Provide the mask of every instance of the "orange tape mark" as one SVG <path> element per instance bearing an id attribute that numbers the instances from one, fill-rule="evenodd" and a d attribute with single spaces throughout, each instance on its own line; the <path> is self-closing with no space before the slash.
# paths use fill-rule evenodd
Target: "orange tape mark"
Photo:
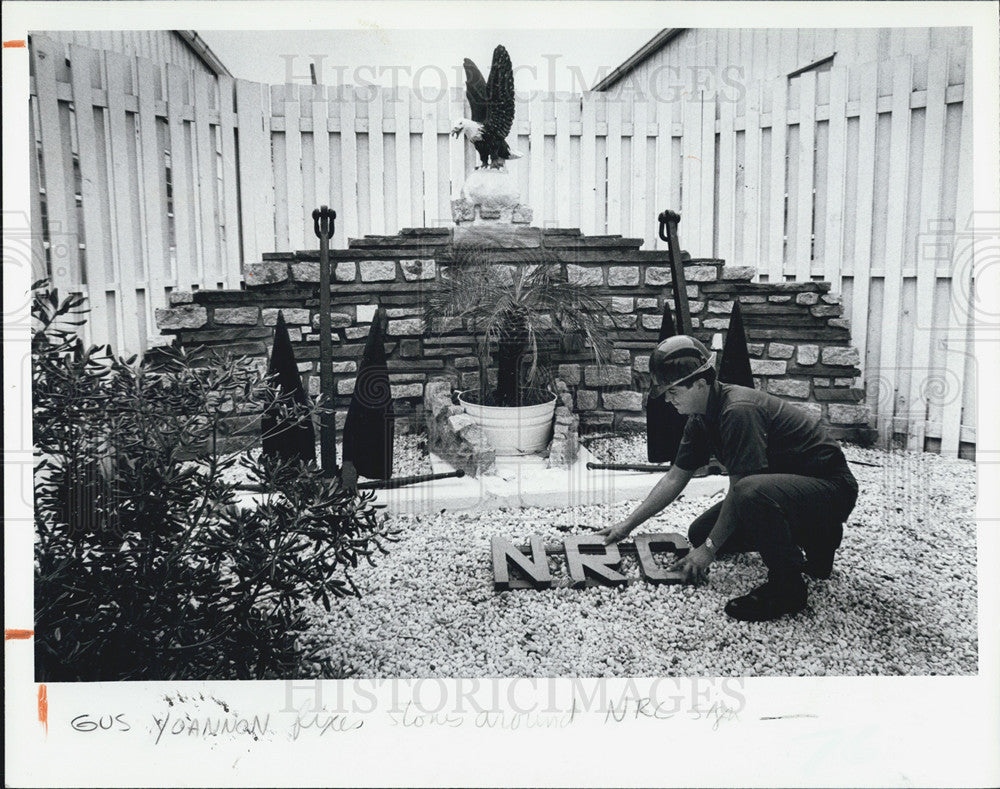
<path id="1" fill-rule="evenodd" d="M 34 634 L 34 630 L 18 629 L 5 629 L 5 641 L 15 639 L 21 640 L 22 639 L 30 639 Z"/>
<path id="2" fill-rule="evenodd" d="M 43 726 L 47 736 L 48 726 L 47 720 L 48 712 L 47 688 L 45 684 L 40 684 L 38 691 L 38 719 Z"/>
<path id="3" fill-rule="evenodd" d="M 22 48 L 26 47 L 26 40 L 10 40 L 3 42 L 3 48 Z"/>

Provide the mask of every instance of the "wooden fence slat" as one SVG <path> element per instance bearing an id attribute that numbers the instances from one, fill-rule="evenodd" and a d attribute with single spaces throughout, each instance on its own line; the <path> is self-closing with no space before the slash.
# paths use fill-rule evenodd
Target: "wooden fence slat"
<path id="1" fill-rule="evenodd" d="M 176 284 L 179 289 L 187 290 L 199 281 L 197 274 L 197 261 L 195 249 L 195 231 L 192 221 L 192 205 L 193 183 L 186 141 L 184 115 L 186 74 L 179 66 L 167 65 L 167 81 L 168 99 L 167 106 L 175 238 L 176 262 Z"/>
<path id="2" fill-rule="evenodd" d="M 891 146 L 889 170 L 889 183 L 898 190 L 896 199 L 889 200 L 887 206 L 887 229 L 881 334 L 880 382 L 888 388 L 888 399 L 880 395 L 878 399 L 880 406 L 877 418 L 877 428 L 884 441 L 891 439 L 893 419 L 898 399 L 897 386 L 900 377 L 898 347 L 902 292 L 902 274 L 905 240 L 909 170 L 910 126 L 911 111 L 909 102 L 912 85 L 912 56 L 903 56 L 893 61 L 893 101 L 890 132 Z"/>
<path id="3" fill-rule="evenodd" d="M 286 85 L 270 85 L 270 99 L 271 117 L 268 122 L 269 134 L 273 151 L 272 166 L 275 188 L 275 198 L 274 230 L 276 250 L 290 251 L 289 240 L 289 198 L 287 180 L 287 166 L 284 161 L 287 154 L 286 134 L 284 130 L 286 125 L 285 113 Z"/>
<path id="4" fill-rule="evenodd" d="M 596 176 L 596 106 L 598 101 L 605 98 L 606 94 L 591 92 L 583 94 L 581 113 L 581 140 L 580 147 L 581 169 L 581 229 L 584 234 L 592 234 L 596 232 L 597 183 Z"/>
<path id="5" fill-rule="evenodd" d="M 405 88 L 398 90 L 396 95 L 395 114 L 395 161 L 397 208 L 397 221 L 400 228 L 412 226 L 413 221 L 411 205 L 410 108 L 411 92 Z"/>
<path id="6" fill-rule="evenodd" d="M 368 136 L 370 219 L 369 224 L 370 232 L 376 234 L 384 234 L 386 230 L 384 174 L 384 147 L 383 124 L 384 110 L 383 105 L 384 97 L 381 88 L 370 89 L 374 94 L 368 104 Z"/>
<path id="7" fill-rule="evenodd" d="M 137 61 L 138 71 L 138 113 L 136 120 L 139 126 L 143 198 L 139 203 L 142 213 L 146 282 L 146 302 L 148 306 L 147 324 L 150 328 L 150 335 L 156 335 L 154 309 L 166 306 L 165 275 L 167 268 L 164 222 L 166 215 L 166 200 L 161 188 L 161 179 L 163 168 L 163 155 L 158 141 L 155 111 L 155 90 L 156 68 L 150 61 L 141 59 Z M 234 177 L 231 181 L 235 190 Z"/>
<path id="8" fill-rule="evenodd" d="M 105 246 L 103 228 L 104 223 L 99 186 L 98 157 L 90 76 L 92 66 L 96 53 L 90 48 L 70 45 L 71 81 L 75 111 L 81 175 L 81 194 L 83 214 L 83 234 L 86 245 L 88 305 L 90 312 L 88 318 L 91 340 L 94 344 L 103 345 L 109 343 L 109 327 L 107 305 L 107 283 L 105 262 L 110 252 Z M 34 135 L 29 142 L 32 146 L 31 159 L 34 167 Z"/>
<path id="9" fill-rule="evenodd" d="M 718 219 L 719 247 L 718 256 L 731 265 L 735 262 L 736 214 L 736 177 L 737 173 L 736 152 L 736 134 L 734 126 L 736 102 L 720 94 L 719 179 L 719 196 Z"/>
<path id="10" fill-rule="evenodd" d="M 315 183 L 315 205 L 305 206 L 304 219 L 306 226 L 305 238 L 307 246 L 319 245 L 319 240 L 314 231 L 314 223 L 312 219 L 312 211 L 321 206 L 326 205 L 339 213 L 339 207 L 333 205 L 331 190 L 330 155 L 330 136 L 328 120 L 329 106 L 326 86 L 318 86 L 310 103 L 313 122 L 313 140 Z"/>
<path id="11" fill-rule="evenodd" d="M 555 204 L 558 227 L 571 227 L 575 201 L 570 189 L 570 124 L 572 95 L 567 92 L 558 92 L 555 97 L 555 117 L 556 125 L 554 166 L 556 177 Z"/>
<path id="12" fill-rule="evenodd" d="M 686 246 L 693 256 L 702 256 L 703 250 L 699 249 L 700 241 L 700 218 L 699 214 L 701 183 L 700 171 L 702 134 L 701 130 L 702 118 L 700 102 L 692 100 L 684 100 L 682 106 L 682 153 L 681 210 L 682 223 L 679 229 L 679 235 L 682 245 L 684 237 L 688 239 Z"/>
<path id="13" fill-rule="evenodd" d="M 770 282 L 784 282 L 785 234 L 786 227 L 785 206 L 786 199 L 787 141 L 787 97 L 788 87 L 786 77 L 782 75 L 772 81 L 772 91 L 770 171 L 769 215 L 768 274 Z"/>
<path id="14" fill-rule="evenodd" d="M 233 108 L 234 90 L 234 79 L 227 75 L 218 76 L 220 124 L 219 129 L 221 148 L 223 181 L 223 214 L 222 218 L 224 255 L 224 281 L 227 288 L 239 288 L 242 277 L 236 167 L 236 116 Z"/>
<path id="15" fill-rule="evenodd" d="M 827 191 L 825 240 L 824 247 L 824 267 L 825 279 L 831 283 L 834 292 L 843 293 L 841 277 L 843 245 L 846 169 L 847 154 L 846 147 L 846 129 L 847 71 L 843 66 L 831 70 L 829 113 Z"/>
<path id="16" fill-rule="evenodd" d="M 305 232 L 304 190 L 302 162 L 301 104 L 297 91 L 297 86 L 289 84 L 285 86 L 285 93 L 283 102 L 285 123 L 285 180 L 288 217 L 288 250 L 305 249 Z M 310 212 L 310 226 L 313 225 Z M 308 247 L 314 248 L 311 242 Z"/>
<path id="17" fill-rule="evenodd" d="M 119 308 L 117 312 L 121 346 L 127 352 L 141 352 L 146 337 L 140 339 L 134 256 L 136 245 L 130 202 L 134 198 L 130 175 L 131 159 L 128 142 L 129 131 L 126 117 L 124 75 L 129 63 L 124 54 L 104 52 L 108 103 L 108 121 L 111 155 L 109 159 L 112 207 L 111 215 L 115 217 L 115 231 L 113 249 L 116 266 L 116 282 Z"/>
<path id="18" fill-rule="evenodd" d="M 56 60 L 63 57 L 61 44 L 43 36 L 32 36 L 32 51 L 39 115 L 44 175 L 45 202 L 47 212 L 48 238 L 51 261 L 50 283 L 64 296 L 79 284 L 79 239 L 73 229 L 71 214 L 75 209 L 73 174 L 66 169 L 63 146 L 68 144 L 68 134 L 63 134 L 56 79 Z M 66 247 L 66 259 L 57 259 L 56 248 Z"/>
<path id="19" fill-rule="evenodd" d="M 260 262 L 263 251 L 274 245 L 266 240 L 265 235 L 273 235 L 273 218 L 268 222 L 265 218 L 264 187 L 264 173 L 272 169 L 261 164 L 270 161 L 270 130 L 265 131 L 265 119 L 260 84 L 241 79 L 236 81 L 237 99 L 237 122 L 239 130 L 239 168 L 241 229 L 243 241 L 244 263 Z"/>
<path id="20" fill-rule="evenodd" d="M 529 147 L 529 203 L 535 215 L 535 221 L 540 226 L 545 226 L 545 164 L 544 103 L 541 97 L 535 95 L 529 103 Z"/>
<path id="21" fill-rule="evenodd" d="M 449 163 L 451 155 L 450 147 L 451 113 L 451 102 L 449 94 L 445 89 L 437 92 L 436 103 L 436 117 L 437 121 L 435 139 L 435 143 L 439 165 L 434 183 L 434 197 L 437 207 L 438 226 L 446 227 L 450 226 L 452 217 L 450 199 L 451 188 L 450 183 L 450 167 Z"/>
<path id="22" fill-rule="evenodd" d="M 750 88 L 746 100 L 746 128 L 744 140 L 744 190 L 742 226 L 743 240 L 743 249 L 742 260 L 737 262 L 741 265 L 751 265 L 759 269 L 762 260 L 761 237 L 760 201 L 762 196 L 761 179 L 762 135 L 760 125 L 760 103 L 762 86 L 758 83 Z"/>
<path id="23" fill-rule="evenodd" d="M 677 176 L 673 152 L 673 108 L 671 103 L 660 101 L 656 103 L 657 136 L 656 141 L 656 202 L 654 209 L 657 220 L 660 213 L 665 210 L 679 211 L 680 206 L 674 203 L 674 182 Z M 654 247 L 659 249 L 662 245 L 657 231 Z"/>
<path id="24" fill-rule="evenodd" d="M 851 270 L 852 286 L 851 336 L 853 345 L 859 349 L 862 375 L 867 377 L 867 341 L 873 220 L 872 211 L 874 192 L 874 167 L 877 126 L 877 62 L 862 64 L 857 73 L 860 85 L 860 112 L 857 156 L 854 163 L 857 168 L 856 221 L 854 232 L 854 253 Z"/>
<path id="25" fill-rule="evenodd" d="M 201 72 L 193 72 L 195 120 L 194 126 L 197 194 L 200 213 L 201 247 L 200 254 L 205 285 L 216 286 L 222 275 L 219 258 L 217 200 L 216 162 L 215 147 L 212 141 L 209 107 L 209 92 L 211 85 L 209 77 Z"/>
<path id="26" fill-rule="evenodd" d="M 346 247 L 348 240 L 359 235 L 357 176 L 358 162 L 356 140 L 356 118 L 354 86 L 346 85 L 340 88 L 340 133 L 341 155 L 341 199 L 344 213 L 338 212 L 338 219 L 343 216 L 343 231 L 335 233 L 334 239 L 338 241 L 338 247 Z"/>
<path id="27" fill-rule="evenodd" d="M 421 107 L 421 116 L 423 124 L 421 136 L 422 155 L 424 227 L 437 227 L 439 214 L 438 199 L 436 193 L 439 175 L 437 136 L 438 130 L 437 104 L 432 102 L 424 102 Z"/>
<path id="28" fill-rule="evenodd" d="M 701 181 L 698 215 L 699 225 L 699 243 L 697 255 L 708 257 L 715 257 L 714 238 L 716 225 L 715 206 L 715 170 L 716 156 L 715 149 L 716 137 L 715 128 L 716 102 L 713 90 L 703 91 L 701 104 L 702 118 L 701 129 L 702 133 L 701 152 L 699 166 Z M 716 79 L 715 85 L 719 84 Z"/>
<path id="29" fill-rule="evenodd" d="M 947 380 L 962 382 L 960 391 L 943 405 L 941 437 L 941 454 L 948 456 L 956 455 L 960 449 L 964 386 L 975 386 L 975 381 L 965 381 L 967 347 L 967 330 L 974 304 L 975 293 L 972 286 L 974 251 L 971 244 L 974 239 L 972 188 L 973 171 L 972 84 L 972 46 L 966 49 L 965 85 L 961 121 L 957 202 L 955 217 L 955 237 L 952 249 L 951 272 L 951 294 L 945 355 Z M 968 262 L 968 269 L 962 270 L 960 264 Z"/>
<path id="30" fill-rule="evenodd" d="M 650 248 L 648 236 L 653 223 L 647 213 L 646 202 L 646 142 L 648 130 L 647 115 L 647 101 L 637 99 L 633 104 L 633 133 L 631 141 L 631 162 L 630 166 L 631 178 L 630 217 L 631 227 L 628 235 L 637 238 L 643 238 L 645 247 Z"/>
<path id="31" fill-rule="evenodd" d="M 465 148 L 470 145 L 464 135 L 454 138 L 449 133 L 449 168 L 450 196 L 452 201 L 460 199 L 466 176 L 465 155 Z M 466 117 L 465 106 L 465 93 L 464 88 L 450 88 L 449 119 L 453 121 Z M 512 134 L 516 134 L 516 123 L 512 130 Z M 515 143 L 512 148 L 518 148 Z"/>
<path id="32" fill-rule="evenodd" d="M 799 77 L 800 89 L 798 136 L 798 189 L 795 255 L 795 281 L 805 282 L 810 280 L 812 253 L 812 233 L 814 204 L 815 130 L 816 72 L 808 72 Z"/>
<path id="33" fill-rule="evenodd" d="M 622 221 L 622 186 L 621 182 L 622 162 L 622 154 L 623 98 L 611 101 L 607 105 L 608 112 L 607 119 L 607 233 L 612 234 L 623 234 Z"/>
<path id="34" fill-rule="evenodd" d="M 921 189 L 919 234 L 915 248 L 907 251 L 916 257 L 916 297 L 912 351 L 912 373 L 910 379 L 907 449 L 923 452 L 926 434 L 926 402 L 924 385 L 925 377 L 930 375 L 930 353 L 933 340 L 934 300 L 937 277 L 937 250 L 926 246 L 931 241 L 931 234 L 939 231 L 941 205 L 942 157 L 945 130 L 948 53 L 945 48 L 931 51 L 928 61 L 927 87 L 928 91 L 925 119 Z"/>

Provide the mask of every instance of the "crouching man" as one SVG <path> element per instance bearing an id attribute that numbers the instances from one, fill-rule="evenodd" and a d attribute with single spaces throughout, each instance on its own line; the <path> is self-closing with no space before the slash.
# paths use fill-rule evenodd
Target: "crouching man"
<path id="1" fill-rule="evenodd" d="M 768 582 L 726 603 L 725 613 L 738 620 L 761 621 L 799 612 L 808 600 L 803 574 L 828 579 L 843 532 L 843 524 L 856 503 L 858 488 L 841 449 L 816 417 L 768 393 L 716 381 L 714 358 L 698 340 L 682 335 L 661 341 L 650 358 L 654 396 L 664 396 L 688 419 L 674 464 L 635 511 L 624 520 L 601 531 L 607 544 L 619 541 L 674 500 L 686 486 L 694 471 L 707 463 L 713 451 L 729 472 L 730 486 L 726 497 L 697 518 L 688 529 L 692 550 L 674 565 L 689 581 L 705 581 L 711 564 L 720 553 L 758 551 L 768 570 Z"/>

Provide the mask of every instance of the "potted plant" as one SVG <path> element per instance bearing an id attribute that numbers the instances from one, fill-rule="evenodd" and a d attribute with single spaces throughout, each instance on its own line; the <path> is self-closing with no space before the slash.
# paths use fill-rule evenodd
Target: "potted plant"
<path id="1" fill-rule="evenodd" d="M 544 449 L 551 437 L 552 420 L 557 398 L 546 386 L 551 380 L 549 364 L 557 352 L 578 353 L 589 347 L 598 366 L 604 361 L 609 345 L 600 316 L 609 312 L 602 302 L 589 288 L 569 282 L 560 264 L 545 257 L 543 249 L 518 250 L 512 262 L 509 250 L 501 262 L 497 250 L 488 248 L 458 248 L 451 263 L 425 301 L 425 324 L 435 332 L 459 321 L 476 335 L 480 374 L 480 388 L 460 392 L 459 403 L 490 437 L 498 455 L 530 454 Z M 495 361 L 495 386 L 490 386 L 490 372 Z"/>

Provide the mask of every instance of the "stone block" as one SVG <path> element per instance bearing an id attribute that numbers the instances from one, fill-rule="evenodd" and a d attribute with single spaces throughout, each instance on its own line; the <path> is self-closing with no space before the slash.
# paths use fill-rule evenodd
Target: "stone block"
<path id="1" fill-rule="evenodd" d="M 727 314 L 731 313 L 734 305 L 734 301 L 709 300 L 708 305 L 708 312 L 717 313 Z"/>
<path id="2" fill-rule="evenodd" d="M 656 309 L 659 307 L 657 298 L 651 298 L 641 297 L 635 299 L 635 307 L 637 310 L 650 309 Z"/>
<path id="3" fill-rule="evenodd" d="M 527 204 L 520 203 L 512 208 L 511 220 L 513 224 L 519 224 L 530 225 L 533 218 L 533 211 Z"/>
<path id="4" fill-rule="evenodd" d="M 638 372 L 645 373 L 649 373 L 649 363 L 650 355 L 637 355 L 633 362 L 633 369 Z"/>
<path id="5" fill-rule="evenodd" d="M 790 295 L 769 295 L 767 298 L 767 302 L 781 304 L 791 302 L 792 296 Z"/>
<path id="6" fill-rule="evenodd" d="M 425 280 L 433 280 L 436 275 L 436 265 L 434 259 L 402 259 L 400 262 L 400 267 L 405 280 L 411 282 Z"/>
<path id="7" fill-rule="evenodd" d="M 339 312 L 331 312 L 331 326 L 333 329 L 344 328 L 350 326 L 354 323 L 353 317 L 347 313 Z M 311 325 L 314 330 L 319 330 L 320 326 L 320 317 L 318 313 L 312 316 Z M 366 336 L 368 331 L 368 326 L 357 327 L 363 330 L 363 334 L 358 336 Z"/>
<path id="8" fill-rule="evenodd" d="M 576 394 L 576 402 L 577 410 L 582 411 L 591 411 L 597 409 L 598 405 L 598 392 L 593 390 L 578 390 Z"/>
<path id="9" fill-rule="evenodd" d="M 216 324 L 235 325 L 257 325 L 260 315 L 260 310 L 257 306 L 248 307 L 222 308 L 217 308 L 214 310 L 213 319 Z"/>
<path id="10" fill-rule="evenodd" d="M 825 402 L 858 403 L 864 398 L 864 392 L 861 388 L 846 387 L 826 387 L 815 392 L 815 400 Z"/>
<path id="11" fill-rule="evenodd" d="M 633 314 L 628 315 L 613 315 L 612 320 L 614 327 L 620 329 L 628 329 L 635 328 L 637 324 L 637 315 Z"/>
<path id="12" fill-rule="evenodd" d="M 262 314 L 263 324 L 266 326 L 276 326 L 279 312 L 283 315 L 286 324 L 295 325 L 309 324 L 310 320 L 310 310 L 303 308 L 262 308 Z"/>
<path id="13" fill-rule="evenodd" d="M 623 431 L 630 432 L 643 432 L 646 428 L 646 418 L 645 414 L 640 415 L 632 414 L 621 414 L 618 427 Z"/>
<path id="14" fill-rule="evenodd" d="M 352 377 L 348 378 L 342 378 L 336 381 L 336 390 L 338 395 L 346 395 L 348 396 L 353 394 L 356 381 L 356 377 Z"/>
<path id="15" fill-rule="evenodd" d="M 812 379 L 815 387 L 827 387 L 831 386 L 831 379 L 827 377 L 815 377 Z"/>
<path id="16" fill-rule="evenodd" d="M 343 374 L 357 371 L 357 363 L 354 361 L 345 361 L 343 362 L 332 362 L 331 364 L 332 370 L 334 374 Z"/>
<path id="17" fill-rule="evenodd" d="M 711 330 L 722 329 L 728 329 L 729 323 L 729 319 L 713 318 L 702 320 L 701 324 L 703 328 Z"/>
<path id="18" fill-rule="evenodd" d="M 847 386 L 849 387 L 854 385 L 855 380 L 853 377 L 849 378 L 844 378 L 838 377 L 833 380 L 833 386 Z"/>
<path id="19" fill-rule="evenodd" d="M 581 366 L 574 364 L 560 364 L 558 367 L 558 377 L 568 384 L 575 386 L 580 384 L 581 380 Z"/>
<path id="20" fill-rule="evenodd" d="M 175 290 L 170 293 L 169 298 L 169 302 L 171 306 L 175 306 L 183 304 L 188 304 L 193 302 L 193 294 L 191 291 L 179 290 Z"/>
<path id="21" fill-rule="evenodd" d="M 476 424 L 472 417 L 465 413 L 452 415 L 448 419 L 449 427 L 456 433 L 461 433 L 463 429 L 465 429 Z"/>
<path id="22" fill-rule="evenodd" d="M 799 345 L 797 349 L 796 359 L 798 364 L 806 366 L 815 364 L 819 358 L 819 347 L 813 344 Z"/>
<path id="23" fill-rule="evenodd" d="M 608 365 L 598 366 L 589 364 L 585 369 L 585 381 L 588 386 L 612 386 L 631 385 L 632 375 L 630 368 L 626 366 Z"/>
<path id="24" fill-rule="evenodd" d="M 811 308 L 810 313 L 817 317 L 836 317 L 842 315 L 843 309 L 841 305 L 816 305 Z"/>
<path id="25" fill-rule="evenodd" d="M 573 284 L 588 286 L 599 286 L 604 284 L 604 280 L 603 269 L 599 266 L 594 266 L 586 267 L 574 264 L 567 264 L 567 273 L 568 281 Z"/>
<path id="26" fill-rule="evenodd" d="M 207 310 L 202 305 L 183 304 L 172 308 L 156 308 L 155 313 L 156 323 L 159 329 L 165 331 L 185 329 L 196 329 L 206 325 L 208 321 Z"/>
<path id="27" fill-rule="evenodd" d="M 716 266 L 687 266 L 684 273 L 686 281 L 691 282 L 715 282 L 718 278 L 719 268 Z"/>
<path id="28" fill-rule="evenodd" d="M 808 380 L 788 379 L 772 379 L 768 381 L 767 391 L 775 395 L 805 399 L 809 397 L 810 391 L 810 384 Z"/>
<path id="29" fill-rule="evenodd" d="M 768 354 L 771 358 L 778 359 L 790 359 L 795 349 L 795 347 L 791 345 L 771 342 L 768 349 Z"/>
<path id="30" fill-rule="evenodd" d="M 826 322 L 829 326 L 837 328 L 850 329 L 850 323 L 849 319 L 840 317 L 838 318 L 831 318 Z"/>
<path id="31" fill-rule="evenodd" d="M 702 312 L 705 307 L 705 303 L 701 301 L 690 301 L 689 304 L 689 314 L 694 315 Z"/>
<path id="32" fill-rule="evenodd" d="M 318 262 L 304 262 L 291 264 L 292 279 L 298 282 L 315 283 L 320 282 L 320 271 Z M 339 261 L 335 265 L 331 280 L 337 282 L 354 282 L 356 278 L 356 263 L 351 261 Z"/>
<path id="33" fill-rule="evenodd" d="M 634 299 L 630 297 L 616 297 L 611 297 L 611 303 L 610 308 L 613 313 L 629 313 L 633 312 L 635 308 Z"/>
<path id="34" fill-rule="evenodd" d="M 391 395 L 393 399 L 416 397 L 422 397 L 424 384 L 422 383 L 407 383 L 405 384 L 394 384 L 390 386 Z"/>
<path id="35" fill-rule="evenodd" d="M 366 338 L 368 335 L 370 327 L 366 326 L 358 326 L 354 327 L 348 327 L 344 329 L 345 335 L 347 339 L 352 340 Z"/>
<path id="36" fill-rule="evenodd" d="M 443 318 L 434 318 L 432 324 L 432 328 L 435 333 L 446 333 L 454 331 L 459 331 L 464 328 L 462 319 L 458 317 L 445 317 Z"/>
<path id="37" fill-rule="evenodd" d="M 762 357 L 764 352 L 765 347 L 764 343 L 747 343 L 747 347 L 749 355 L 755 357 Z"/>
<path id="38" fill-rule="evenodd" d="M 692 317 L 691 320 L 691 326 L 695 329 L 700 328 L 700 319 L 697 317 Z"/>
<path id="39" fill-rule="evenodd" d="M 741 295 L 740 298 L 741 305 L 752 304 L 761 304 L 767 302 L 767 298 L 762 295 Z"/>
<path id="40" fill-rule="evenodd" d="M 612 287 L 616 287 L 635 286 L 639 284 L 639 269 L 635 266 L 625 266 L 613 264 L 608 267 L 608 285 Z"/>
<path id="41" fill-rule="evenodd" d="M 361 281 L 365 283 L 393 281 L 396 279 L 396 265 L 395 261 L 389 260 L 368 260 L 360 262 Z"/>
<path id="42" fill-rule="evenodd" d="M 423 332 L 423 321 L 420 317 L 407 319 L 393 320 L 389 321 L 387 334 L 390 336 L 421 335 Z"/>
<path id="43" fill-rule="evenodd" d="M 603 407 L 608 410 L 617 411 L 621 410 L 630 411 L 641 411 L 643 407 L 643 397 L 639 392 L 631 391 L 624 391 L 622 392 L 606 392 L 602 394 Z"/>
<path id="44" fill-rule="evenodd" d="M 776 376 L 785 375 L 787 370 L 787 363 L 784 361 L 780 361 L 756 359 L 750 359 L 751 370 L 754 375 L 767 376 Z"/>
<path id="45" fill-rule="evenodd" d="M 659 331 L 662 323 L 662 316 L 655 314 L 641 314 L 641 324 L 646 330 Z"/>
<path id="46" fill-rule="evenodd" d="M 745 281 L 749 282 L 756 274 L 756 268 L 751 266 L 722 266 L 720 278 L 725 281 Z"/>
<path id="47" fill-rule="evenodd" d="M 802 305 L 816 305 L 819 299 L 819 294 L 814 292 L 804 292 L 796 295 L 795 300 L 796 303 Z"/>
<path id="48" fill-rule="evenodd" d="M 302 329 L 297 326 L 288 326 L 287 329 L 290 341 L 293 342 L 300 342 L 302 339 Z"/>
<path id="49" fill-rule="evenodd" d="M 631 354 L 629 350 L 625 349 L 619 349 L 612 349 L 610 354 L 611 362 L 615 364 L 622 364 L 627 365 L 631 363 Z"/>
<path id="50" fill-rule="evenodd" d="M 460 374 L 460 383 L 462 389 L 473 389 L 479 387 L 480 379 L 478 371 L 473 372 L 465 372 Z"/>
<path id="51" fill-rule="evenodd" d="M 860 365 L 860 355 L 858 349 L 853 347 L 837 347 L 829 346 L 822 349 L 821 356 L 823 364 L 834 366 L 856 366 Z"/>
<path id="52" fill-rule="evenodd" d="M 655 286 L 657 287 L 667 285 L 672 283 L 671 269 L 667 267 L 657 267 L 651 266 L 646 269 L 645 276 L 645 284 L 648 286 Z"/>
<path id="53" fill-rule="evenodd" d="M 463 356 L 455 359 L 454 363 L 456 368 L 461 369 L 477 368 L 479 363 L 478 358 L 474 356 Z"/>
<path id="54" fill-rule="evenodd" d="M 689 300 L 693 299 L 697 299 L 701 298 L 701 292 L 698 285 L 686 285 L 685 290 L 686 290 L 686 294 Z"/>
<path id="55" fill-rule="evenodd" d="M 257 287 L 270 284 L 274 284 L 287 281 L 288 277 L 288 265 L 284 262 L 257 262 L 247 265 L 244 271 L 244 280 L 248 288 Z"/>
<path id="56" fill-rule="evenodd" d="M 399 342 L 400 355 L 405 358 L 416 358 L 421 356 L 421 348 L 419 340 L 411 339 L 404 339 Z"/>
<path id="57" fill-rule="evenodd" d="M 827 293 L 821 296 L 822 303 L 831 304 L 842 304 L 842 296 L 839 294 L 835 294 Z"/>
<path id="58" fill-rule="evenodd" d="M 833 403 L 828 405 L 828 417 L 831 424 L 841 425 L 846 424 L 867 424 L 869 417 L 869 408 L 865 405 L 849 405 Z"/>

